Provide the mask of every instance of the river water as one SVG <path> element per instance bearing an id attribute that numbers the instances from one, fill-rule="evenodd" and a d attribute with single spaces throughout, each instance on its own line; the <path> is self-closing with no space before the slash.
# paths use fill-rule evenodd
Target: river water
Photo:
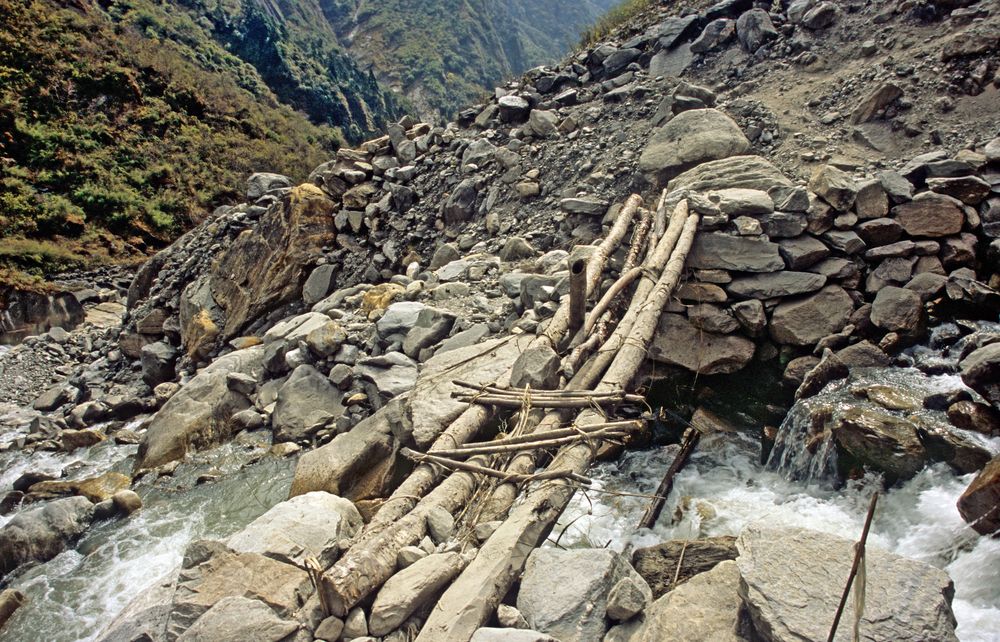
<path id="1" fill-rule="evenodd" d="M 870 473 L 837 489 L 830 477 L 836 466 L 836 451 L 831 444 L 821 444 L 814 456 L 805 451 L 802 438 L 809 404 L 825 404 L 839 410 L 868 403 L 853 392 L 875 384 L 917 394 L 965 387 L 957 375 L 928 375 L 911 367 L 865 370 L 827 386 L 822 393 L 793 407 L 780 429 L 769 463 L 761 464 L 761 446 L 755 432 L 716 434 L 702 440 L 687 466 L 679 474 L 661 517 L 651 530 L 635 528 L 648 502 L 643 498 L 609 494 L 614 492 L 653 494 L 672 459 L 666 448 L 630 452 L 617 462 L 602 464 L 589 472 L 599 492 L 578 493 L 550 537 L 562 546 L 607 546 L 623 552 L 669 540 L 739 534 L 744 527 L 757 521 L 772 526 L 804 527 L 858 540 L 872 493 L 883 488 L 881 477 Z M 890 489 L 881 496 L 868 542 L 898 554 L 923 561 L 945 570 L 953 578 L 957 592 L 952 606 L 958 621 L 957 634 L 964 642 L 995 642 L 1000 639 L 1000 539 L 979 536 L 960 516 L 955 503 L 975 475 L 956 475 L 946 464 L 934 464 L 912 479 Z M 995 454 L 1000 452 L 1000 440 L 951 428 L 943 412 L 920 409 L 907 412 L 973 440 Z M 960 345 L 949 351 L 919 346 L 904 355 L 915 363 L 931 361 L 954 366 Z M 996 330 L 998 324 L 988 324 L 985 329 Z"/>
<path id="2" fill-rule="evenodd" d="M 246 434 L 236 442 L 199 455 L 178 468 L 175 475 L 154 481 L 142 481 L 133 488 L 142 496 L 143 508 L 128 518 L 100 522 L 91 527 L 76 546 L 18 576 L 11 585 L 25 593 L 29 600 L 0 631 L 1 642 L 66 642 L 95 639 L 140 592 L 165 579 L 179 565 L 188 543 L 201 538 L 222 539 L 237 531 L 287 496 L 294 468 L 294 459 L 278 459 L 266 454 L 269 441 L 265 435 Z M 68 468 L 67 478 L 74 479 L 91 476 L 110 469 L 128 471 L 137 446 L 118 446 L 106 442 L 72 454 L 39 452 L 26 457 L 19 453 L 0 453 L 0 488 L 7 488 L 25 469 L 57 473 Z M 218 480 L 197 485 L 196 479 L 203 474 L 218 475 Z"/>

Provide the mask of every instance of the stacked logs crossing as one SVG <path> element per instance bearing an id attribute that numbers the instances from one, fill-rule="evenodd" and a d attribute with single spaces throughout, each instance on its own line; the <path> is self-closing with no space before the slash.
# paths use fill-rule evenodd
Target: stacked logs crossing
<path id="1" fill-rule="evenodd" d="M 664 306 L 677 286 L 700 219 L 683 200 L 667 218 L 662 197 L 655 212 L 645 211 L 640 197 L 634 194 L 625 203 L 605 238 L 590 255 L 575 286 L 578 294 L 564 299 L 556 313 L 528 348 L 545 347 L 562 355 L 562 370 L 569 378 L 558 391 L 510 389 L 510 371 L 491 386 L 481 387 L 455 382 L 461 389 L 454 396 L 470 405 L 424 453 L 403 449 L 400 454 L 417 462 L 413 470 L 319 580 L 321 599 L 330 614 L 341 617 L 375 593 L 395 572 L 400 549 L 418 544 L 427 533 L 427 516 L 442 509 L 458 517 L 461 532 L 470 534 L 475 523 L 502 520 L 501 525 L 473 556 L 435 604 L 417 639 L 422 641 L 467 640 L 488 620 L 518 577 L 531 550 L 543 542 L 578 488 L 589 483 L 585 474 L 602 443 L 621 443 L 643 426 L 641 421 L 609 421 L 605 412 L 623 403 L 643 403 L 640 396 L 627 394 L 645 358 Z M 579 319 L 579 298 L 596 299 L 610 257 L 632 231 L 621 276 L 586 317 Z M 510 422 L 513 428 L 493 441 L 472 443 L 491 418 L 503 411 L 517 410 Z"/>

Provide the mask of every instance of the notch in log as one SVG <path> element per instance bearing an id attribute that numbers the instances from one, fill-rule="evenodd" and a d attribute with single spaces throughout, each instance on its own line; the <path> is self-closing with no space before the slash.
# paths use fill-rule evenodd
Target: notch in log
<path id="1" fill-rule="evenodd" d="M 571 334 L 579 331 L 583 326 L 585 318 L 587 291 L 587 261 L 581 258 L 574 261 L 570 267 L 570 306 L 569 327 Z"/>

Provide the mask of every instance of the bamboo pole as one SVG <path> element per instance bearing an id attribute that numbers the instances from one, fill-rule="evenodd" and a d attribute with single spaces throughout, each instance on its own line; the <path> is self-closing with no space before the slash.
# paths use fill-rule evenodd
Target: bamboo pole
<path id="1" fill-rule="evenodd" d="M 654 496 L 639 522 L 638 528 L 650 528 L 654 525 L 660 514 L 673 485 L 674 478 L 687 462 L 699 440 L 700 432 L 693 428 L 689 428 L 685 433 L 681 449 L 678 453 L 669 467 L 657 489 Z"/>
<path id="2" fill-rule="evenodd" d="M 618 405 L 626 401 L 625 395 L 616 397 L 610 396 L 593 398 L 539 399 L 531 398 L 531 406 L 537 408 L 562 408 L 567 409 L 597 406 L 611 406 Z M 459 394 L 452 396 L 460 401 L 509 408 L 520 408 L 524 401 L 513 397 Z M 631 399 L 632 403 L 640 403 L 640 400 Z"/>
<path id="3" fill-rule="evenodd" d="M 871 499 L 860 540 L 855 546 L 855 553 L 851 569 L 833 621 L 827 642 L 833 642 L 839 625 L 840 620 L 860 565 L 865 555 L 865 547 L 876 507 L 879 494 L 876 490 Z M 855 615 L 860 619 L 860 613 Z"/>
<path id="4" fill-rule="evenodd" d="M 447 589 L 433 610 L 417 638 L 417 642 L 432 642 L 443 640 L 454 642 L 468 641 L 476 630 L 490 617 L 522 571 L 528 555 L 549 533 L 577 489 L 565 480 L 551 480 L 530 488 L 523 501 L 513 508 L 509 516 L 483 545 L 472 562 Z M 656 330 L 661 312 L 679 280 L 684 261 L 693 241 L 699 217 L 693 213 L 684 223 L 682 233 L 666 267 L 646 299 L 639 302 L 630 329 L 598 386 L 599 390 L 626 389 L 645 360 L 648 346 Z M 594 452 L 583 445 L 572 445 L 562 449 L 547 469 L 584 473 L 592 461 Z M 593 411 L 585 410 L 577 417 L 577 423 L 586 424 L 597 418 Z"/>
<path id="5" fill-rule="evenodd" d="M 530 443 L 539 439 L 556 438 L 609 430 L 629 432 L 628 431 L 642 428 L 643 420 L 623 420 L 583 426 L 574 426 L 560 429 L 538 430 L 519 436 L 486 442 L 481 442 L 465 444 L 453 450 L 458 451 L 492 445 L 510 445 L 522 443 Z M 441 450 L 434 453 L 443 453 L 448 451 Z"/>
<path id="6" fill-rule="evenodd" d="M 578 434 L 522 442 L 515 444 L 507 444 L 487 445 L 443 451 L 436 451 L 434 455 L 453 458 L 458 457 L 466 457 L 475 455 L 498 454 L 545 449 L 579 441 L 623 438 L 630 433 L 620 430 L 602 429 L 576 433 Z"/>
<path id="7" fill-rule="evenodd" d="M 322 587 L 333 614 L 341 616 L 383 584 L 395 571 L 397 553 L 405 546 L 416 544 L 426 533 L 426 515 L 432 508 L 439 507 L 454 513 L 470 499 L 477 485 L 473 474 L 463 471 L 453 472 L 435 486 L 441 476 L 440 468 L 427 464 L 419 464 L 391 495 L 360 534 L 322 578 Z M 590 293 L 597 287 L 608 259 L 624 238 L 642 200 L 638 195 L 631 195 L 627 200 L 605 239 L 592 253 L 587 263 L 587 288 Z M 428 452 L 454 447 L 466 443 L 478 433 L 490 415 L 485 406 L 473 404 L 435 440 Z M 568 299 L 559 308 L 542 333 L 530 345 L 548 345 L 555 348 L 563 341 L 569 326 L 569 303 Z"/>

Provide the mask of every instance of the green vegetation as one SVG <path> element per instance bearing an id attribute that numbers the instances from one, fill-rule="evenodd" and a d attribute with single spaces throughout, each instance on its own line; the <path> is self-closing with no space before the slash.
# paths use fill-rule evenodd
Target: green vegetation
<path id="1" fill-rule="evenodd" d="M 408 97 L 424 113 L 448 116 L 480 99 L 483 93 L 503 80 L 534 66 L 554 61 L 571 49 L 583 29 L 618 0 L 428 0 L 420 3 L 409 0 L 325 0 L 326 16 L 340 38 L 358 58 L 372 64 L 382 80 Z"/>
<path id="2" fill-rule="evenodd" d="M 36 274 L 109 260 L 126 260 L 164 244 L 222 204 L 239 199 L 247 176 L 254 171 L 277 171 L 302 179 L 342 143 L 344 130 L 353 137 L 365 136 L 399 114 L 399 106 L 381 93 L 369 74 L 356 69 L 344 55 L 335 60 L 333 48 L 317 49 L 313 77 L 282 61 L 284 55 L 305 62 L 306 54 L 281 40 L 286 35 L 276 21 L 238 0 L 225 3 L 238 13 L 212 16 L 229 30 L 220 34 L 199 1 L 117 0 L 0 0 L 0 268 L 11 282 L 11 268 Z M 249 62 L 239 56 L 254 48 L 260 54 Z M 252 63 L 268 70 L 264 75 Z"/>
<path id="3" fill-rule="evenodd" d="M 657 0 L 623 0 L 605 14 L 590 27 L 583 31 L 581 41 L 582 46 L 588 47 L 593 45 L 610 35 L 615 29 L 633 18 L 655 4 Z"/>

